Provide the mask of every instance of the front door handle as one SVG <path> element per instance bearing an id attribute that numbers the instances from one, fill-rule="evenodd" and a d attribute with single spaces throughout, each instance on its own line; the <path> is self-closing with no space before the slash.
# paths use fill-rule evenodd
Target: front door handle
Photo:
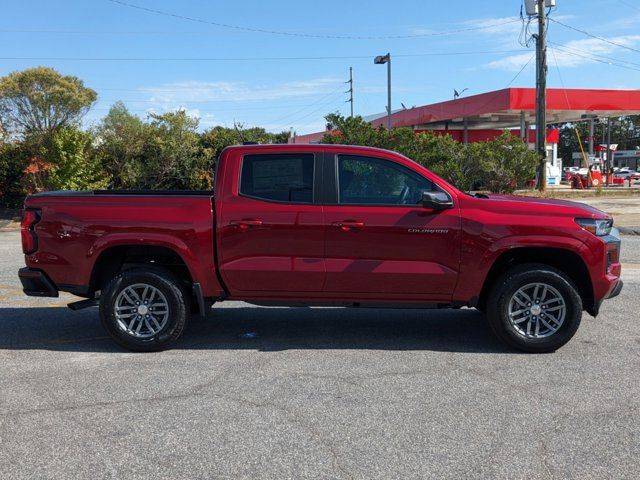
<path id="1" fill-rule="evenodd" d="M 365 225 L 365 223 L 361 221 L 350 220 L 346 220 L 344 221 L 336 222 L 332 223 L 332 226 L 339 228 L 340 228 L 344 231 L 348 231 L 356 229 L 362 229 Z"/>
<path id="2" fill-rule="evenodd" d="M 251 219 L 244 219 L 240 220 L 232 220 L 229 224 L 233 226 L 237 226 L 242 230 L 248 230 L 249 228 L 262 226 L 263 222 L 261 220 Z"/>

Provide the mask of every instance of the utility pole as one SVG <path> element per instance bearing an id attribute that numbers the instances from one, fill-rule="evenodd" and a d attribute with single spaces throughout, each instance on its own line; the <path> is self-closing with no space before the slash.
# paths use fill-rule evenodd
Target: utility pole
<path id="1" fill-rule="evenodd" d="M 350 104 L 350 117 L 353 118 L 354 114 L 353 93 L 353 78 L 352 67 L 350 67 L 349 70 L 349 81 L 346 83 L 349 83 L 349 89 L 346 93 L 350 93 L 350 97 L 348 101 Z"/>
<path id="2" fill-rule="evenodd" d="M 606 137 L 607 145 L 606 160 L 604 168 L 605 168 L 605 173 L 607 181 L 606 183 L 608 184 L 609 174 L 608 176 L 609 170 L 613 167 L 612 160 L 611 137 L 611 119 L 610 116 L 607 120 L 607 139 Z"/>
<path id="3" fill-rule="evenodd" d="M 545 191 L 546 187 L 546 90 L 547 64 L 547 49 L 546 45 L 547 23 L 545 8 L 545 0 L 537 0 L 538 29 L 538 33 L 536 37 L 536 55 L 537 59 L 536 66 L 536 149 L 540 156 L 540 163 L 538 169 L 538 190 Z"/>

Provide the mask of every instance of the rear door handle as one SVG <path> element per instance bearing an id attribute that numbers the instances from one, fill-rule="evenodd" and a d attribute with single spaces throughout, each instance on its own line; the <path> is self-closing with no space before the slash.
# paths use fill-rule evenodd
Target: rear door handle
<path id="1" fill-rule="evenodd" d="M 249 219 L 244 219 L 240 220 L 232 220 L 229 224 L 233 226 L 237 226 L 242 230 L 246 230 L 253 227 L 257 227 L 262 226 L 263 222 L 261 220 Z"/>
<path id="2" fill-rule="evenodd" d="M 365 225 L 365 223 L 361 221 L 350 220 L 346 220 L 344 221 L 336 222 L 332 223 L 332 226 L 339 228 L 340 228 L 344 231 L 347 231 L 355 229 L 362 229 Z"/>

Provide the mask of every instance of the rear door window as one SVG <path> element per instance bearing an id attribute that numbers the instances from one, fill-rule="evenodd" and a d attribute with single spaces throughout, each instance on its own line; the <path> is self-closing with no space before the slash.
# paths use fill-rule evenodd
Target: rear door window
<path id="1" fill-rule="evenodd" d="M 257 154 L 244 156 L 242 164 L 240 190 L 241 195 L 267 201 L 289 203 L 313 203 L 314 197 L 314 154 Z"/>

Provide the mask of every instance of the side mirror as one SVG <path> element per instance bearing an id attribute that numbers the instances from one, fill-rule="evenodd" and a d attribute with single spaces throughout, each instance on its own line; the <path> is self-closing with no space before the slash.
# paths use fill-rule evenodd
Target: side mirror
<path id="1" fill-rule="evenodd" d="M 453 207 L 453 202 L 451 198 L 447 193 L 443 192 L 429 192 L 425 191 L 422 195 L 422 204 L 424 208 L 435 210 L 441 210 L 451 208 Z"/>

